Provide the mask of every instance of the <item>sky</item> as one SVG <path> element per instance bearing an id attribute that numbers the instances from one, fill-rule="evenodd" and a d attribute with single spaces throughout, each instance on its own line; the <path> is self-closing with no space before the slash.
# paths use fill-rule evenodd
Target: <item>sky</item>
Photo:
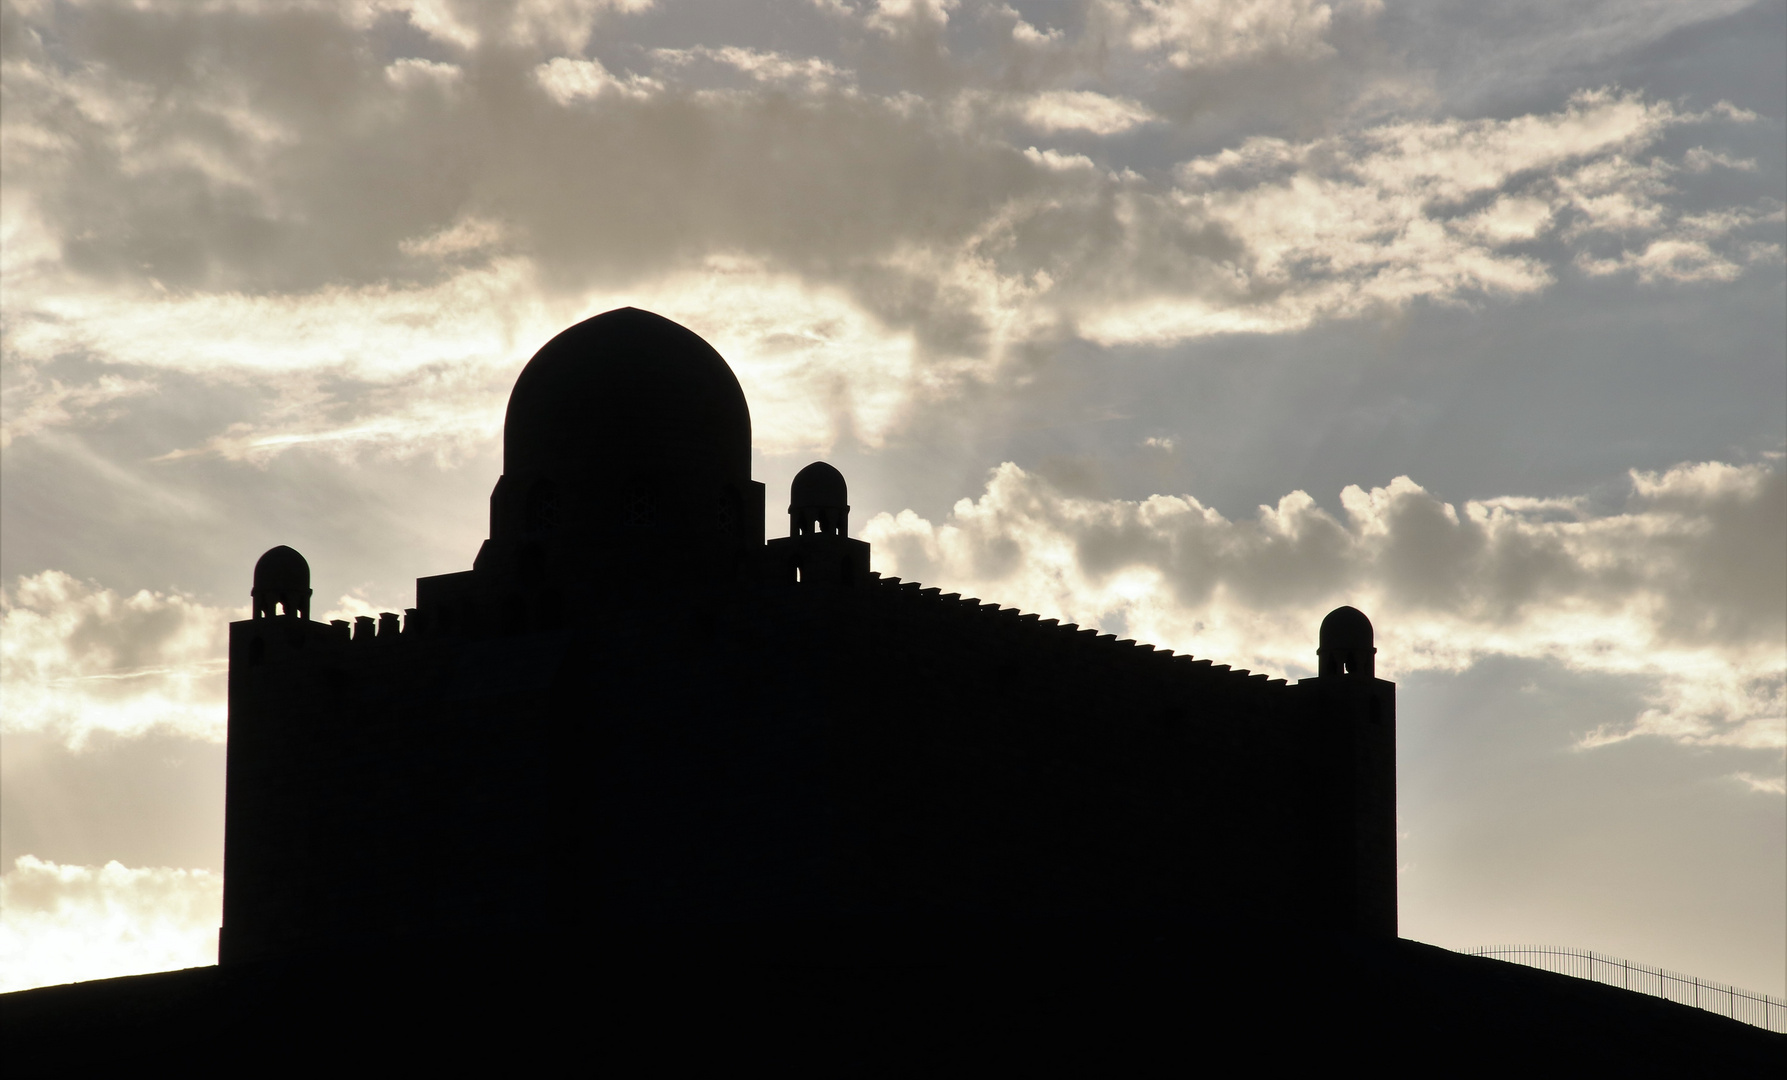
<path id="1" fill-rule="evenodd" d="M 1397 680 L 1401 934 L 1448 947 L 1522 943 L 1576 946 L 1781 996 L 1787 981 L 1787 3 L 1146 0 L 981 4 L 940 0 L 595 0 L 0 2 L 0 990 L 212 962 L 222 883 L 226 623 L 246 616 L 254 559 L 283 542 L 309 557 L 319 619 L 413 607 L 414 578 L 468 568 L 484 535 L 508 387 L 537 347 L 575 321 L 624 304 L 655 310 L 702 333 L 733 365 L 752 405 L 755 473 L 776 500 L 809 460 L 831 460 L 851 483 L 852 525 L 877 570 L 1284 678 L 1312 676 L 1320 616 L 1350 602 L 1376 623 L 1379 676 Z"/>

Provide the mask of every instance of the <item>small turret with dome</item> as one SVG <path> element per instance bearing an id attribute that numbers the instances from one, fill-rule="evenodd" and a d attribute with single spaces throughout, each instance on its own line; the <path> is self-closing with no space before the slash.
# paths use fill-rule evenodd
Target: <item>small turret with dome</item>
<path id="1" fill-rule="evenodd" d="M 790 525 L 788 537 L 770 540 L 765 548 L 766 569 L 770 579 L 809 585 L 832 586 L 857 586 L 869 580 L 869 544 L 848 536 L 848 488 L 843 474 L 831 464 L 818 460 L 800 470 L 791 482 L 789 507 Z"/>
<path id="2" fill-rule="evenodd" d="M 790 536 L 813 534 L 837 536 L 846 536 L 849 507 L 846 481 L 841 473 L 830 464 L 821 461 L 809 464 L 796 475 L 791 484 L 790 519 Z"/>
<path id="3" fill-rule="evenodd" d="M 269 618 L 279 614 L 309 619 L 312 591 L 310 584 L 310 570 L 307 560 L 293 548 L 281 545 L 268 550 L 256 562 L 251 593 L 254 619 Z"/>
<path id="4" fill-rule="evenodd" d="M 1375 678 L 1375 659 L 1374 632 L 1370 620 L 1359 610 L 1350 606 L 1341 606 L 1325 617 L 1319 630 L 1318 673 L 1321 677 L 1354 675 Z"/>

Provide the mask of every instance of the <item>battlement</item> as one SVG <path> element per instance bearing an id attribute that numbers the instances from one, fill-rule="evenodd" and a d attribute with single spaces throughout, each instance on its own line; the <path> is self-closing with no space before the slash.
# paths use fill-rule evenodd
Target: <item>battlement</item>
<path id="1" fill-rule="evenodd" d="M 1136 676 L 1170 681 L 1201 690 L 1219 689 L 1235 693 L 1260 694 L 1287 687 L 1287 681 L 1213 662 L 1087 628 L 1011 608 L 889 576 L 871 573 L 869 594 L 877 606 L 898 615 L 937 623 L 939 629 L 970 627 L 992 647 L 1022 651 L 1059 662 L 1127 665 Z"/>
<path id="2" fill-rule="evenodd" d="M 417 609 L 409 608 L 402 617 L 393 612 L 381 612 L 377 618 L 362 615 L 354 620 L 313 621 L 303 614 L 271 615 L 231 623 L 231 663 L 247 669 L 290 663 L 302 658 L 317 656 L 362 656 L 387 655 L 395 648 L 415 642 L 421 635 Z"/>
<path id="3" fill-rule="evenodd" d="M 875 572 L 867 572 L 856 579 L 863 586 L 857 591 L 872 616 L 926 625 L 930 634 L 971 634 L 975 648 L 1021 655 L 1053 664 L 1114 666 L 1129 677 L 1183 691 L 1258 697 L 1288 688 L 1285 680 L 1054 619 Z M 296 662 L 303 658 L 368 659 L 408 655 L 424 642 L 449 639 L 470 640 L 513 636 L 546 628 L 528 617 L 519 598 L 509 603 L 507 615 L 486 610 L 505 606 L 470 590 L 470 573 L 419 579 L 418 594 L 432 594 L 432 605 L 324 623 L 300 614 L 265 616 L 232 624 L 232 660 L 246 669 Z M 780 560 L 772 560 L 771 582 L 799 581 Z M 829 548 L 868 547 L 860 542 L 821 536 Z"/>
<path id="4" fill-rule="evenodd" d="M 891 576 L 868 571 L 856 579 L 860 587 L 853 590 L 872 620 L 892 620 L 929 635 L 970 635 L 962 644 L 979 650 L 1024 657 L 1033 663 L 1111 669 L 1162 692 L 1211 694 L 1263 701 L 1290 688 L 1289 681 L 1070 623 Z M 431 606 L 321 623 L 298 614 L 265 616 L 232 624 L 231 660 L 247 670 L 327 657 L 337 661 L 406 658 L 426 642 L 511 637 L 548 628 L 528 616 L 520 599 L 512 599 L 506 614 L 488 611 L 506 606 L 471 590 L 468 572 L 418 580 L 418 593 L 431 596 Z M 848 556 L 866 555 L 866 544 L 832 537 L 802 537 L 801 542 L 824 541 L 829 556 L 832 547 L 861 547 L 864 552 L 847 551 Z M 771 562 L 770 582 L 798 581 L 779 558 Z"/>

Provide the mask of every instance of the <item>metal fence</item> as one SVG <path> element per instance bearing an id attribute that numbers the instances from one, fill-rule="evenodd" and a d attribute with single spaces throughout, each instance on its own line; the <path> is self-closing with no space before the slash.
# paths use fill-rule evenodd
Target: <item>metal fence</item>
<path id="1" fill-rule="evenodd" d="M 1533 946 L 1490 946 L 1459 950 L 1470 955 L 1491 957 L 1640 992 L 1721 1014 L 1774 1032 L 1787 1033 L 1787 1000 L 1579 949 Z"/>

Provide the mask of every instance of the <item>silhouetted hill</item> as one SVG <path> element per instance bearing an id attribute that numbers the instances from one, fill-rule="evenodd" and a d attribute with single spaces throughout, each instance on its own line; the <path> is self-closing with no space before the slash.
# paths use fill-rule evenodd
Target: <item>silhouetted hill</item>
<path id="1" fill-rule="evenodd" d="M 1787 1059 L 1787 1038 L 1692 1008 L 1608 986 L 1410 942 L 1346 938 L 1284 943 L 1232 940 L 1224 946 L 1137 928 L 1117 932 L 985 929 L 887 938 L 878 957 L 855 946 L 753 933 L 749 946 L 723 940 L 589 942 L 574 952 L 521 941 L 452 942 L 358 957 L 293 957 L 37 989 L 0 997 L 7 1067 L 100 1068 L 156 1060 L 254 1073 L 293 1064 L 392 1063 L 408 1068 L 624 1066 L 634 1070 L 786 1063 L 852 1070 L 1206 1068 L 1243 1072 L 1364 1066 L 1434 1076 L 1506 1071 L 1757 1075 Z"/>

